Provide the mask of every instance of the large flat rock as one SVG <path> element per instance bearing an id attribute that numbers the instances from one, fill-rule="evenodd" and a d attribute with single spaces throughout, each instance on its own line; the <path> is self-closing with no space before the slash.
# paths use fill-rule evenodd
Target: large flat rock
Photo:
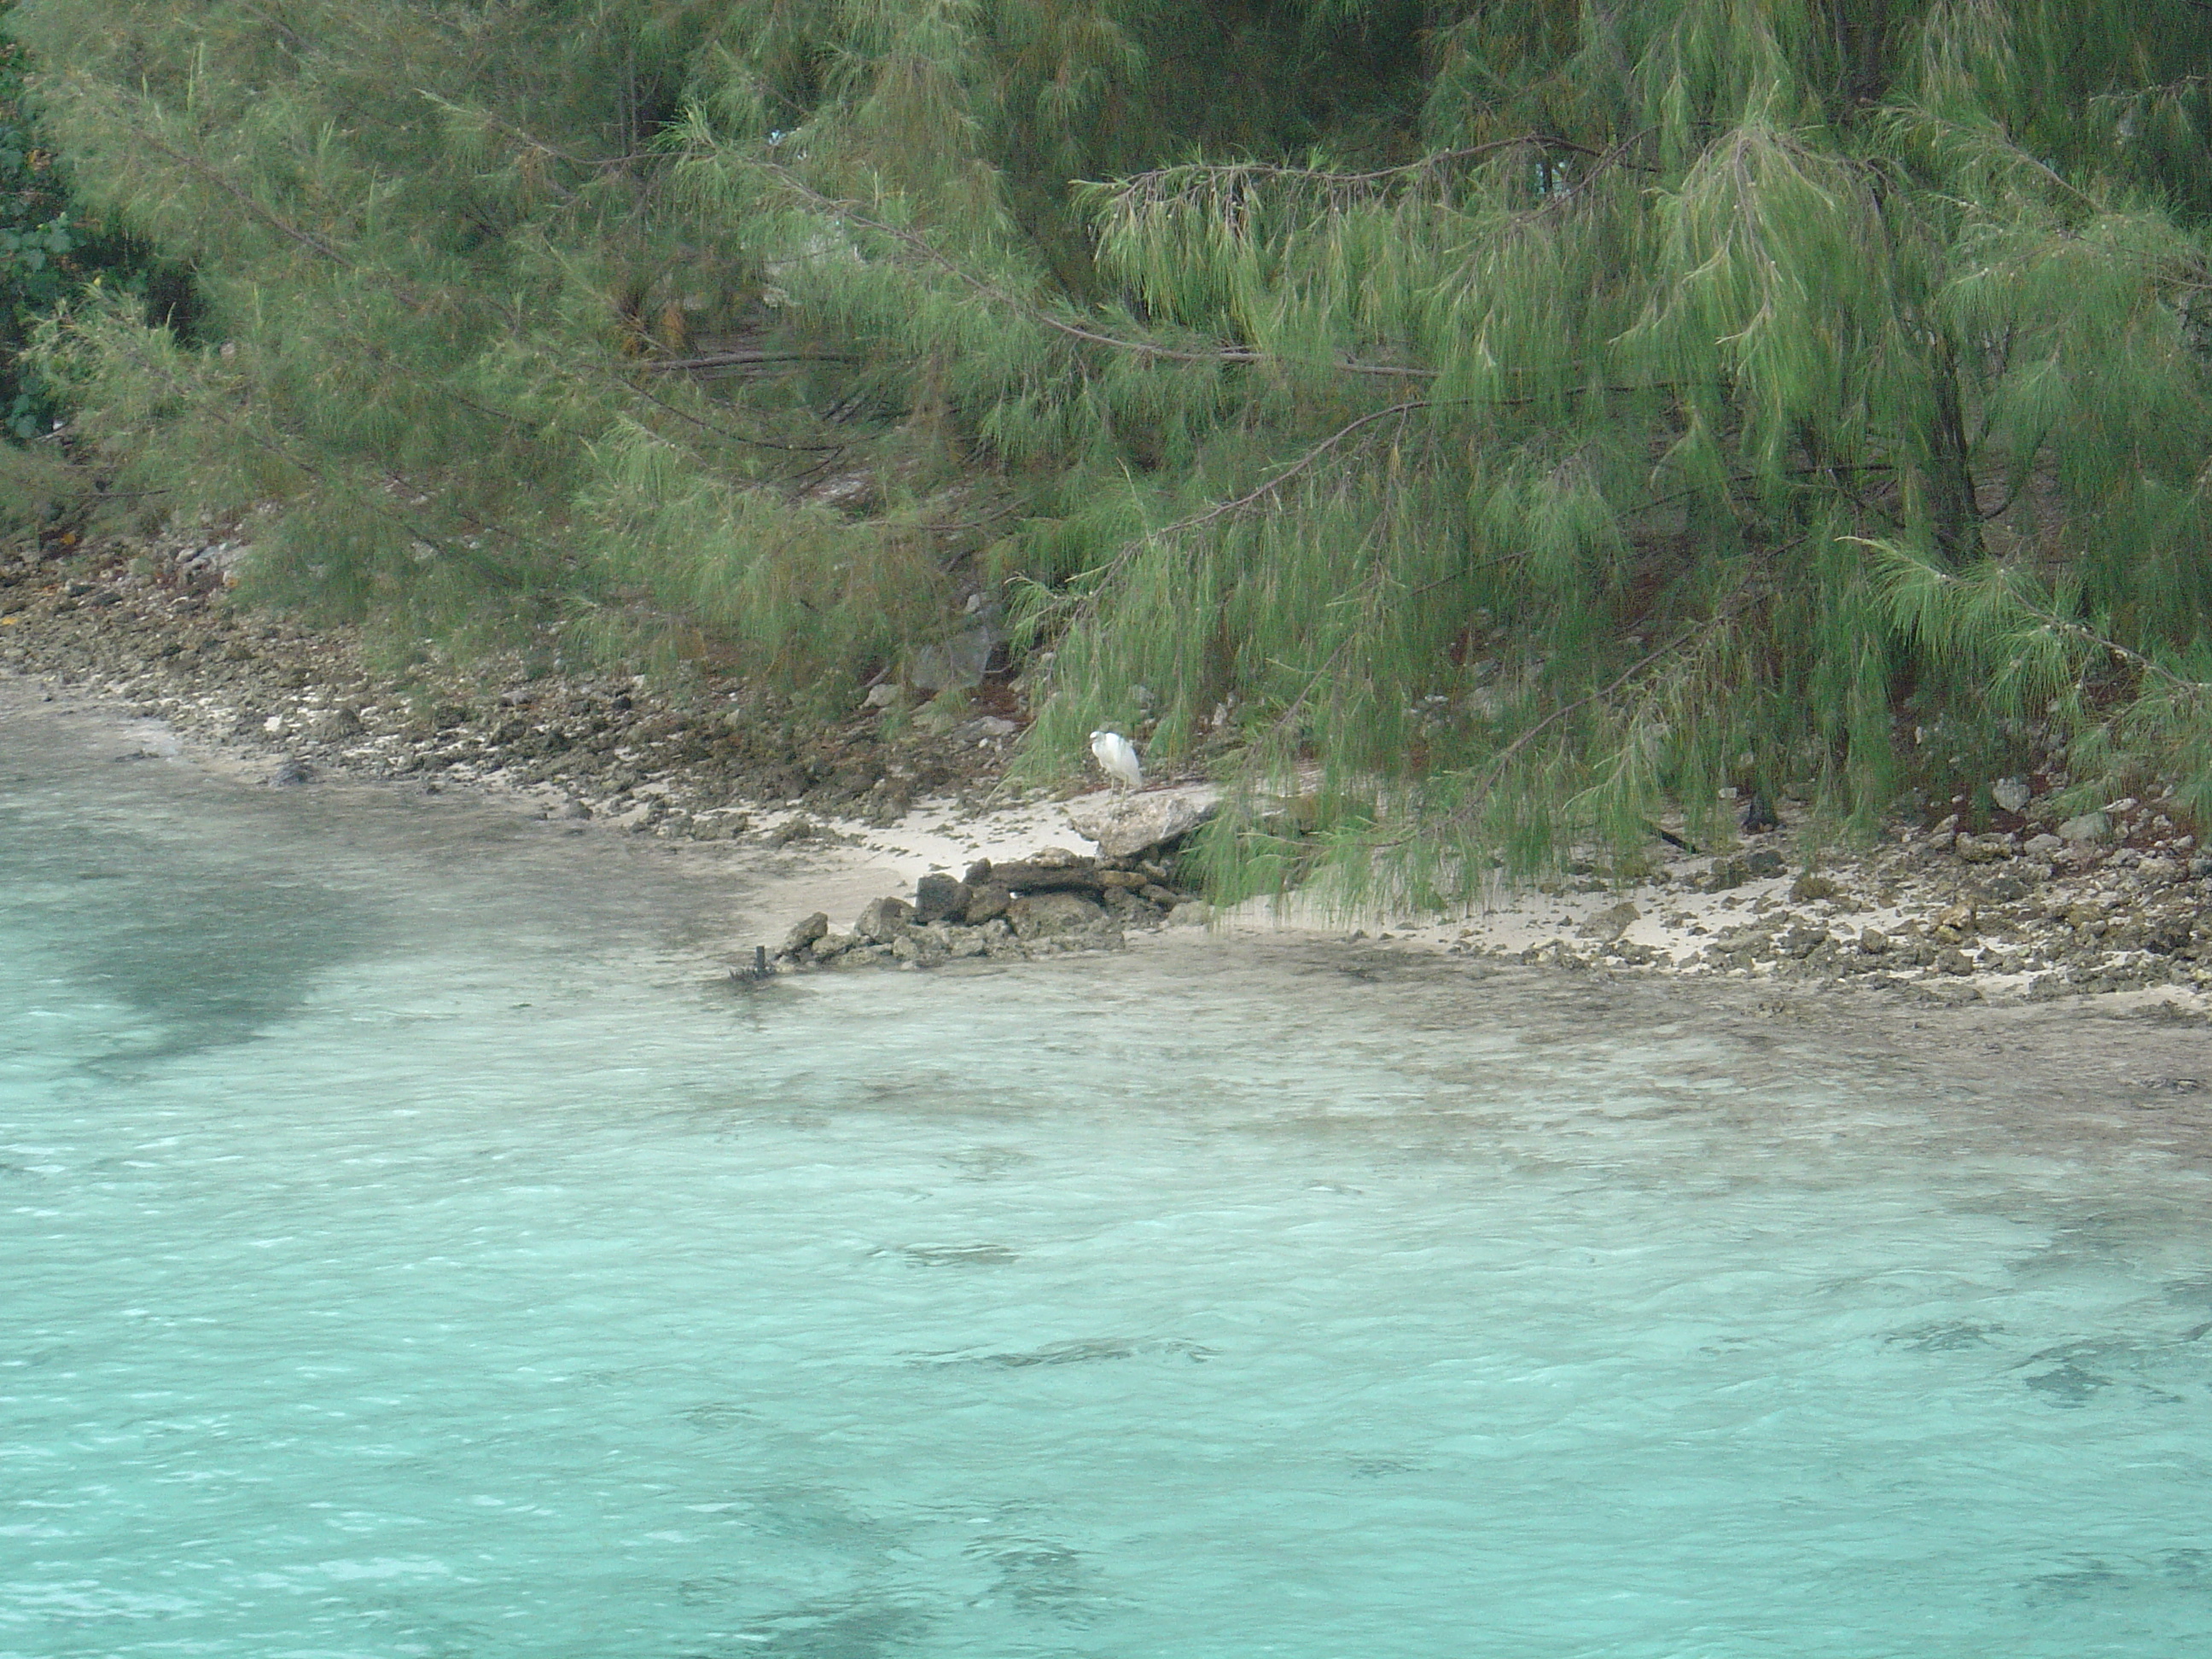
<path id="1" fill-rule="evenodd" d="M 1072 801 L 1066 807 L 1069 822 L 1078 833 L 1097 842 L 1101 856 L 1111 859 L 1133 858 L 1190 832 L 1212 817 L 1218 805 L 1218 793 L 1210 788 L 1192 787 L 1158 790 L 1127 794 L 1103 792 Z"/>

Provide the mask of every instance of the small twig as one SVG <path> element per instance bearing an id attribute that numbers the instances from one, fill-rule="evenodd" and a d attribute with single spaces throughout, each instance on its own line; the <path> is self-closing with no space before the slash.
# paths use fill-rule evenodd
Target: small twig
<path id="1" fill-rule="evenodd" d="M 1717 617 L 1694 623 L 1673 640 L 1642 657 L 1607 684 L 1555 709 L 1519 735 L 1495 757 L 1489 770 L 1477 786 L 1476 799 L 1484 799 L 1496 784 L 1512 757 L 1547 728 L 1583 708 L 1611 695 L 1650 664 L 1688 644 L 1707 630 Z"/>
<path id="2" fill-rule="evenodd" d="M 749 447 L 784 453 L 820 454 L 842 454 L 851 447 L 845 445 L 811 445 L 779 443 L 737 433 L 684 410 L 643 388 L 626 385 L 626 388 L 680 419 L 726 441 Z"/>
<path id="3" fill-rule="evenodd" d="M 1350 173 L 1264 164 L 1240 164 L 1159 168 L 1133 175 L 1123 181 L 1121 194 L 1133 188 L 1179 177 L 1235 178 L 1285 178 L 1334 186 L 1363 185 L 1425 172 L 1451 161 L 1472 159 L 1498 151 L 1520 148 L 1556 149 L 1609 161 L 1644 135 L 1641 134 L 1610 149 L 1602 149 L 1553 136 L 1533 133 L 1437 152 L 1400 166 Z"/>
<path id="4" fill-rule="evenodd" d="M 135 135 L 139 142 L 198 175 L 240 204 L 252 217 L 325 259 L 350 270 L 353 262 L 334 246 L 288 222 L 263 204 L 250 192 L 230 181 L 216 167 L 170 145 L 142 127 Z"/>
<path id="5" fill-rule="evenodd" d="M 1368 413 L 1347 423 L 1246 494 L 1135 538 L 1104 562 L 1070 580 L 1087 583 L 1080 592 L 1047 607 L 1047 611 L 1087 609 L 1103 595 L 1106 582 L 1143 550 L 1165 538 L 1211 523 L 1243 509 L 1275 493 L 1358 430 L 1379 420 L 1432 406 L 1428 400 L 1412 400 Z"/>
<path id="6" fill-rule="evenodd" d="M 1200 526 L 1243 510 L 1273 493 L 1308 469 L 1355 432 L 1376 422 L 1436 406 L 1432 399 L 1406 400 L 1366 414 L 1345 425 L 1244 495 L 1220 503 L 1192 516 L 1146 533 L 1146 540 L 1150 541 Z"/>
<path id="7" fill-rule="evenodd" d="M 850 353 L 794 351 L 781 352 L 756 351 L 733 351 L 678 360 L 656 360 L 640 362 L 634 366 L 643 372 L 665 373 L 720 368 L 807 362 L 848 362 L 857 361 Z"/>

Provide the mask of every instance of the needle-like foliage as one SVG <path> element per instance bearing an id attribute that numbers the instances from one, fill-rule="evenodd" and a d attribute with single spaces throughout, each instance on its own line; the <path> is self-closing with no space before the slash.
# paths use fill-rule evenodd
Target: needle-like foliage
<path id="1" fill-rule="evenodd" d="M 1633 846 L 1669 811 L 1711 834 L 1725 786 L 1808 797 L 1841 824 L 2056 745 L 2084 790 L 2158 772 L 2212 806 L 2204 617 L 2212 587 L 2212 24 L 2198 0 L 579 0 L 416 5 L 389 0 L 22 0 L 18 27 L 46 66 L 46 108 L 100 200 L 199 276 L 206 321 L 184 343 L 124 307 L 80 307 L 50 332 L 48 363 L 122 487 L 168 489 L 207 508 L 271 503 L 254 580 L 268 592 L 434 635 L 548 626 L 601 650 L 707 656 L 834 691 L 912 653 L 983 597 L 1007 600 L 1026 649 L 1037 763 L 1071 766 L 1097 726 L 1143 732 L 1152 766 L 1207 763 L 1250 783 L 1212 848 L 1224 885 L 1335 873 L 1347 896 L 1448 895 L 1584 842 Z"/>

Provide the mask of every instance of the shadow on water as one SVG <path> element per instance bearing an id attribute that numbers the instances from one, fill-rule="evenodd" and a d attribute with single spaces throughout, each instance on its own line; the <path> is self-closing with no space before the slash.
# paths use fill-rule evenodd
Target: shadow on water
<path id="1" fill-rule="evenodd" d="M 15 990 L 43 1008 L 67 1014 L 83 1035 L 78 1066 L 101 1075 L 129 1074 L 167 1060 L 247 1041 L 297 1009 L 320 973 L 358 954 L 368 944 L 373 921 L 362 902 L 331 887 L 238 858 L 212 856 L 184 834 L 166 837 L 69 810 L 65 797 L 0 803 L 0 929 L 16 946 Z"/>
<path id="2" fill-rule="evenodd" d="M 78 936 L 62 952 L 70 976 L 92 995 L 120 1006 L 157 1029 L 149 1038 L 138 1035 L 84 1064 L 96 1071 L 136 1070 L 148 1064 L 247 1041 L 296 1010 L 319 973 L 358 953 L 366 919 L 343 896 L 307 883 L 234 885 L 213 905 L 205 893 L 161 890 L 151 923 L 143 913 L 101 918 L 111 925 Z"/>

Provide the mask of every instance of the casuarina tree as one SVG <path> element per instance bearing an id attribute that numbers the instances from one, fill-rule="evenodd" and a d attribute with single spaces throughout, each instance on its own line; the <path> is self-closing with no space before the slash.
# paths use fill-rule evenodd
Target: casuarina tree
<path id="1" fill-rule="evenodd" d="M 45 361 L 121 486 L 174 490 L 180 505 L 262 512 L 253 581 L 270 598 L 380 620 L 397 636 L 552 632 L 574 648 L 718 661 L 840 696 L 985 605 L 1006 605 L 1024 653 L 1037 764 L 1065 764 L 1095 727 L 1139 732 L 1154 769 L 1186 759 L 1245 782 L 1212 845 L 1224 885 L 1333 872 L 1352 891 L 1445 892 L 1580 844 L 1635 845 L 1671 810 L 1707 833 L 1725 787 L 1812 799 L 1838 825 L 2031 766 L 2090 793 L 2155 777 L 2212 808 L 2205 608 L 2212 571 L 2211 28 L 2197 0 L 1524 0 L 1420 5 L 1383 0 L 740 0 L 404 6 L 383 0 L 24 0 L 16 27 L 49 68 L 44 105 L 97 200 L 197 275 L 206 319 L 191 342 L 96 299 L 48 333 Z"/>

